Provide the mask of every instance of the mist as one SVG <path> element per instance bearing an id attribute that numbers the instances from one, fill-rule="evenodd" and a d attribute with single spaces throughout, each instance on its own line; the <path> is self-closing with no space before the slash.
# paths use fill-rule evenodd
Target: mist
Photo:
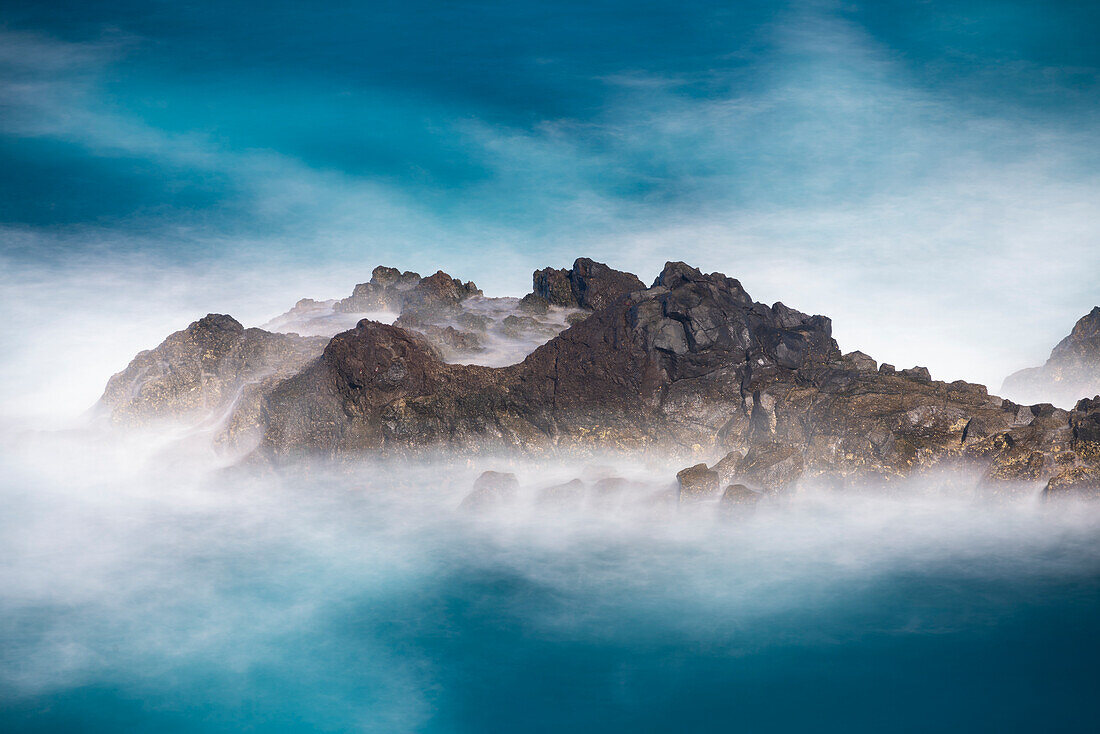
<path id="1" fill-rule="evenodd" d="M 209 313 L 229 314 L 246 326 L 324 337 L 396 313 L 343 314 L 331 308 L 379 265 L 473 281 L 485 292 L 463 307 L 500 317 L 531 290 L 531 271 L 589 257 L 651 282 L 669 260 L 736 277 L 753 299 L 830 317 L 838 346 L 902 368 L 923 364 L 935 380 L 983 382 L 995 394 L 1008 373 L 1038 364 L 1100 298 L 1100 132 L 1095 8 L 1077 3 L 651 3 L 618 7 L 596 3 L 349 3 L 324 9 L 253 3 L 12 3 L 0 13 L 0 592 L 0 730 L 13 731 L 707 732 L 712 731 L 1095 731 L 1100 601 L 1100 509 L 1095 502 L 1045 499 L 1037 481 L 985 486 L 980 477 L 948 469 L 882 485 L 801 485 L 744 507 L 677 500 L 678 460 L 653 451 L 541 455 L 429 452 L 272 466 L 217 442 L 225 413 L 137 427 L 111 424 L 95 408 L 107 382 L 136 356 Z M 498 367 L 517 362 L 568 321 L 569 310 L 552 308 L 538 329 L 512 339 L 486 331 L 482 351 L 452 360 Z M 515 474 L 516 497 L 482 506 L 467 499 L 484 471 Z M 572 495 L 547 491 L 577 479 Z M 287 314 L 304 297 L 318 303 Z"/>
<path id="2" fill-rule="evenodd" d="M 747 722 L 804 725 L 797 711 L 761 711 L 758 698 L 773 695 L 768 665 L 791 656 L 813 671 L 824 654 L 835 686 L 861 685 L 876 700 L 856 720 L 881 721 L 886 707 L 928 706 L 844 663 L 838 652 L 858 643 L 914 656 L 917 677 L 950 663 L 963 676 L 979 673 L 934 651 L 942 644 L 962 644 L 979 628 L 998 646 L 1009 645 L 1000 673 L 973 662 L 1000 692 L 1015 685 L 1011 666 L 1024 665 L 1045 696 L 1074 698 L 1073 669 L 1100 649 L 1092 620 L 1066 608 L 1095 608 L 1100 599 L 1097 507 L 1077 503 L 1040 504 L 1033 494 L 991 499 L 957 476 L 926 478 L 883 492 L 813 490 L 762 501 L 753 511 L 732 515 L 713 502 L 681 507 L 660 498 L 678 467 L 661 460 L 602 456 L 545 461 L 499 456 L 305 466 L 260 475 L 230 468 L 205 445 L 153 435 L 68 432 L 24 435 L 4 453 L 0 596 L 0 690 L 9 731 L 31 725 L 33 712 L 48 704 L 57 726 L 77 715 L 93 730 L 134 722 L 141 728 L 171 729 L 205 710 L 212 730 L 294 719 L 291 728 L 402 731 L 506 730 L 528 719 L 493 693 L 530 685 L 523 711 L 537 713 L 548 726 L 623 724 L 642 716 L 693 721 L 737 700 Z M 586 480 L 615 475 L 631 482 L 622 495 L 570 508 L 540 502 L 539 489 L 578 476 Z M 475 477 L 485 469 L 516 472 L 522 489 L 516 503 L 476 514 L 459 508 Z M 1029 708 L 999 699 L 996 722 Z M 909 682 L 935 705 L 949 700 L 915 680 Z M 557 696 L 567 696 L 577 711 L 554 707 Z M 1056 657 L 1072 635 L 1074 649 Z M 708 685 L 737 687 L 720 695 Z"/>
<path id="3" fill-rule="evenodd" d="M 548 728 L 684 723 L 693 729 L 734 701 L 748 725 L 809 726 L 802 712 L 770 710 L 787 681 L 808 675 L 820 688 L 819 711 L 840 715 L 840 691 L 857 685 L 876 701 L 851 720 L 873 727 L 913 705 L 912 692 L 945 707 L 952 699 L 923 676 L 990 675 L 1002 723 L 1032 711 L 1025 696 L 1005 706 L 1001 693 L 1039 680 L 1044 702 L 1065 700 L 1065 721 L 1078 721 L 1078 686 L 1090 685 L 1080 666 L 1100 649 L 1091 614 L 1100 601 L 1099 513 L 1092 503 L 1042 503 L 1035 487 L 1000 497 L 977 490 L 977 478 L 951 474 L 916 478 L 889 491 L 805 487 L 796 494 L 765 498 L 753 510 L 731 513 L 713 501 L 681 506 L 668 499 L 680 464 L 658 455 L 564 456 L 539 460 L 509 455 L 451 456 L 437 453 L 406 460 L 366 458 L 336 466 L 320 462 L 272 471 L 245 468 L 211 446 L 212 425 L 123 430 L 106 427 L 86 413 L 110 373 L 203 310 L 224 310 L 258 323 L 287 308 L 299 294 L 348 292 L 347 283 L 323 273 L 254 273 L 246 280 L 224 272 L 174 281 L 178 273 L 136 263 L 133 270 L 83 271 L 80 280 L 25 276 L 4 296 L 19 325 L 3 364 L 7 406 L 0 490 L 6 511 L 0 525 L 0 696 L 7 730 L 37 729 L 45 706 L 55 727 L 185 729 L 204 716 L 207 730 L 259 727 L 377 731 L 505 731 L 539 716 Z M 473 512 L 462 505 L 476 478 L 485 470 L 515 472 L 522 488 L 514 504 Z M 541 490 L 578 477 L 589 486 L 608 476 L 627 480 L 623 493 L 563 506 L 546 502 Z M 909 657 L 903 694 L 871 669 L 865 654 Z M 958 645 L 975 658 L 963 664 L 946 651 Z"/>

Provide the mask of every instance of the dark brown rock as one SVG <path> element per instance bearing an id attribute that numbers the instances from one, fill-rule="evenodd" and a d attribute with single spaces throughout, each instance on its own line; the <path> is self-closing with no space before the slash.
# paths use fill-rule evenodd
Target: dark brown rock
<path id="1" fill-rule="evenodd" d="M 592 310 L 598 310 L 633 292 L 645 289 L 644 283 L 633 274 L 615 270 L 602 263 L 586 258 L 580 258 L 575 261 L 572 270 L 564 270 L 548 268 L 533 273 L 533 295 L 542 298 L 549 304 L 566 307 L 577 307 Z"/>
<path id="2" fill-rule="evenodd" d="M 721 274 L 705 274 L 682 263 L 668 263 L 651 288 L 625 291 L 518 362 L 502 369 L 445 363 L 429 339 L 402 328 L 366 321 L 334 337 L 318 359 L 268 389 L 257 418 L 265 430 L 260 454 L 279 460 L 300 453 L 342 456 L 364 451 L 403 452 L 438 446 L 477 452 L 498 448 L 538 452 L 659 449 L 681 456 L 727 456 L 713 468 L 713 492 L 730 480 L 776 492 L 801 481 L 888 481 L 951 464 L 973 465 L 990 482 L 1016 482 L 1033 487 L 1068 485 L 1071 477 L 1086 477 L 1098 460 L 1098 419 L 1094 401 L 1083 401 L 1071 412 L 1046 404 L 1022 406 L 990 396 L 980 384 L 935 382 L 923 367 L 895 373 L 858 352 L 842 355 L 831 335 L 831 321 L 783 305 L 754 303 L 738 282 Z M 468 287 L 438 272 L 420 291 L 425 296 L 403 314 L 400 322 L 454 341 L 468 337 L 437 322 L 431 304 L 461 304 Z M 525 335 L 544 327 L 538 318 L 509 314 L 490 334 L 512 329 Z M 566 276 L 590 278 L 586 298 L 599 292 L 600 270 L 580 261 Z M 209 339 L 238 339 L 239 325 L 226 324 Z M 386 272 L 377 277 L 381 288 L 402 276 Z"/>
<path id="3" fill-rule="evenodd" d="M 709 498 L 717 494 L 719 489 L 719 476 L 717 472 L 709 469 L 705 463 L 701 463 L 677 472 L 677 478 L 679 485 L 679 497 L 682 502 L 695 501 Z"/>
<path id="4" fill-rule="evenodd" d="M 548 313 L 550 307 L 550 303 L 548 299 L 535 293 L 531 293 L 524 296 L 520 301 L 518 305 L 518 309 L 526 313 L 539 315 Z"/>
<path id="5" fill-rule="evenodd" d="M 432 313 L 455 313 L 463 300 L 483 293 L 471 282 L 463 282 L 440 271 L 430 276 L 422 279 L 413 287 L 403 293 L 401 304 L 402 312 L 409 310 L 420 310 Z"/>
<path id="6" fill-rule="evenodd" d="M 375 267 L 370 282 L 356 285 L 351 296 L 336 303 L 335 310 L 344 312 L 357 313 L 377 311 L 404 312 L 417 310 L 427 313 L 455 312 L 462 300 L 482 293 L 474 283 L 461 281 L 439 271 L 425 279 L 410 271 L 400 272 L 396 269 L 383 266 Z"/>
<path id="7" fill-rule="evenodd" d="M 760 442 L 752 445 L 743 458 L 739 461 L 735 470 L 735 476 L 770 491 L 775 491 L 787 488 L 801 478 L 804 470 L 804 452 L 795 446 L 774 442 Z"/>

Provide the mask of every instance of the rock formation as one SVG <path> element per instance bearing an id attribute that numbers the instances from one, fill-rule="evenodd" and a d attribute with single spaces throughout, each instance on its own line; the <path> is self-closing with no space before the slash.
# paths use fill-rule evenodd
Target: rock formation
<path id="1" fill-rule="evenodd" d="M 533 276 L 533 292 L 525 299 L 531 308 L 536 308 L 531 302 L 540 299 L 551 305 L 598 310 L 631 293 L 646 288 L 641 280 L 634 274 L 615 270 L 602 263 L 586 258 L 578 258 L 570 270 L 546 268 L 535 272 Z"/>
<path id="2" fill-rule="evenodd" d="M 349 298 L 327 301 L 301 300 L 289 311 L 265 324 L 266 329 L 287 333 L 332 336 L 354 327 L 361 318 L 385 319 L 389 313 L 395 315 L 394 323 L 424 336 L 445 361 L 498 366 L 518 362 L 535 348 L 560 332 L 582 311 L 575 305 L 553 305 L 533 293 L 520 300 L 513 298 L 486 298 L 473 282 L 464 282 L 441 271 L 425 278 L 414 272 L 380 266 L 375 268 L 369 282 L 358 284 Z M 587 271 L 594 273 L 593 293 L 608 293 L 609 284 L 624 274 L 588 260 Z M 587 289 L 589 278 L 584 276 L 577 281 Z"/>
<path id="3" fill-rule="evenodd" d="M 1006 378 L 1001 388 L 1001 392 L 1016 400 L 1031 402 L 1044 401 L 1067 407 L 1075 404 L 1080 399 L 1100 393 L 1100 306 L 1096 306 L 1075 324 L 1070 334 L 1055 346 L 1047 362 L 1042 366 L 1020 370 Z"/>
<path id="4" fill-rule="evenodd" d="M 115 423 L 139 425 L 162 421 L 188 421 L 224 417 L 232 412 L 239 428 L 253 424 L 258 416 L 259 397 L 277 383 L 298 372 L 312 359 L 320 355 L 327 339 L 272 333 L 256 328 L 245 329 L 238 321 L 227 315 L 210 314 L 180 331 L 171 334 L 157 348 L 139 353 L 124 370 L 111 378 L 100 401 L 100 407 Z"/>
<path id="5" fill-rule="evenodd" d="M 130 385 L 143 384 L 143 371 L 162 360 L 175 364 L 164 377 L 178 406 L 221 404 L 242 373 L 266 375 L 242 424 L 263 433 L 256 455 L 279 463 L 300 455 L 355 456 L 361 452 L 406 453 L 434 447 L 474 453 L 504 448 L 534 453 L 656 450 L 694 461 L 680 476 L 681 499 L 717 499 L 720 487 L 741 484 L 751 493 L 782 491 L 806 482 L 889 482 L 940 468 L 966 467 L 990 487 L 1047 486 L 1049 494 L 1087 494 L 1095 486 L 1100 457 L 1097 429 L 1100 401 L 1081 401 L 1072 412 L 1046 404 L 1023 406 L 988 395 L 984 385 L 936 382 L 923 366 L 897 370 L 860 352 L 842 354 L 831 336 L 831 320 L 775 304 L 754 303 L 738 281 L 719 274 L 705 274 L 683 263 L 668 263 L 651 288 L 638 288 L 629 275 L 580 259 L 571 271 L 542 270 L 535 274 L 536 296 L 562 301 L 566 282 L 577 303 L 603 305 L 533 351 L 521 362 L 501 367 L 447 363 L 436 345 L 413 327 L 458 344 L 475 331 L 486 339 L 511 327 L 528 333 L 540 323 L 534 315 L 481 316 L 465 306 L 483 297 L 463 297 L 465 286 L 441 272 L 404 290 L 421 292 L 396 326 L 361 319 L 355 328 L 335 335 L 315 360 L 316 342 L 243 329 L 228 317 L 209 317 L 168 340 L 156 357 L 140 355 L 126 372 L 114 378 L 103 401 L 124 412 L 160 402 L 158 383 L 143 389 L 151 397 L 131 407 Z M 424 323 L 423 313 L 447 313 L 448 327 Z M 616 488 L 596 483 L 592 496 L 612 497 Z M 403 282 L 395 270 L 379 280 L 383 285 Z M 280 354 L 278 368 L 254 355 Z M 737 488 L 727 501 L 756 499 Z M 210 373 L 219 376 L 203 399 Z"/>

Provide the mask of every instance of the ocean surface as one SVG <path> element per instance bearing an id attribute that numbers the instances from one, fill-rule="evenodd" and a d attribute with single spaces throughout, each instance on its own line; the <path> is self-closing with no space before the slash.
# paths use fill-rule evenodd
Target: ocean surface
<path id="1" fill-rule="evenodd" d="M 533 465 L 504 459 L 312 468 L 277 474 L 215 469 L 204 449 L 73 434 L 23 435 L 8 442 L 0 471 L 0 730 L 7 732 L 719 732 L 821 732 L 1094 732 L 1100 729 L 1100 510 L 1080 503 L 1041 504 L 1034 496 L 984 497 L 946 476 L 883 492 L 808 491 L 734 515 L 707 504 L 677 510 L 657 497 L 678 466 L 657 462 Z M 612 473 L 638 480 L 638 488 L 615 502 L 570 510 L 534 502 L 534 489 L 564 478 Z M 516 471 L 525 489 L 517 507 L 477 514 L 456 509 L 471 482 L 484 468 Z"/>

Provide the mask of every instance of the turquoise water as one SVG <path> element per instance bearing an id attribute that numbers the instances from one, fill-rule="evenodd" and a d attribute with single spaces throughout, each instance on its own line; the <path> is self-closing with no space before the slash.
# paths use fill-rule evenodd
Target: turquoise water
<path id="1" fill-rule="evenodd" d="M 452 510 L 479 467 L 366 467 L 349 473 L 250 478 L 189 474 L 177 466 L 154 482 L 146 469 L 75 478 L 12 470 L 5 486 L 3 590 L 0 594 L 1 729 L 5 731 L 300 731 L 463 732 L 654 731 L 1096 731 L 1100 649 L 1100 523 L 1095 509 L 1080 505 L 1042 506 L 1027 498 L 996 501 L 926 486 L 887 496 L 808 494 L 762 507 L 752 515 L 729 518 L 702 507 L 679 512 L 639 503 L 569 514 L 528 503 L 507 512 L 474 518 Z M 518 467 L 526 487 L 569 469 Z"/>

